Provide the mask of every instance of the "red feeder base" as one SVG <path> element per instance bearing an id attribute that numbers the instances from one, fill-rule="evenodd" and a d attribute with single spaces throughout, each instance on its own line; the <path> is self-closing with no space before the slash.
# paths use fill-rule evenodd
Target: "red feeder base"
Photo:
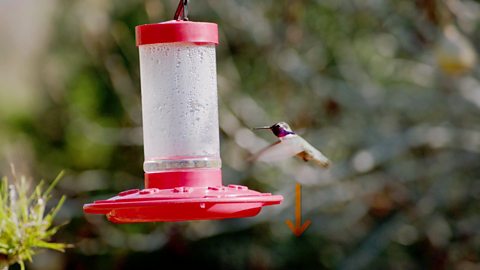
<path id="1" fill-rule="evenodd" d="M 140 190 L 136 189 L 124 191 L 114 197 L 107 200 L 96 201 L 83 207 L 85 213 L 98 214 L 105 214 L 110 221 L 117 223 L 158 222 L 217 219 L 251 217 L 257 215 L 263 206 L 278 204 L 283 200 L 283 196 L 249 190 L 246 186 L 234 185 L 222 186 L 220 170 L 204 170 L 195 178 L 195 172 L 190 170 L 146 174 L 146 189 Z M 220 185 L 208 186 L 209 182 Z M 208 176 L 211 176 L 210 180 L 206 180 Z M 169 181 L 165 180 L 170 177 Z"/>

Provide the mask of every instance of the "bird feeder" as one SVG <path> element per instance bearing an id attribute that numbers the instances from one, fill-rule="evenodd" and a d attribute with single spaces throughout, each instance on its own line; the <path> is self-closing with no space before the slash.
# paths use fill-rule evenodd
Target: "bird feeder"
<path id="1" fill-rule="evenodd" d="M 145 159 L 144 164 L 145 188 L 124 191 L 112 198 L 84 205 L 84 212 L 94 214 L 105 214 L 110 221 L 120 223 L 175 221 L 234 218 L 248 217 L 257 215 L 263 206 L 278 204 L 283 200 L 282 196 L 258 192 L 241 185 L 222 185 L 218 116 L 216 64 L 215 48 L 218 43 L 218 32 L 217 25 L 213 23 L 187 21 L 186 1 L 182 0 L 179 5 L 174 20 L 160 23 L 136 26 L 136 41 L 139 49 Z"/>

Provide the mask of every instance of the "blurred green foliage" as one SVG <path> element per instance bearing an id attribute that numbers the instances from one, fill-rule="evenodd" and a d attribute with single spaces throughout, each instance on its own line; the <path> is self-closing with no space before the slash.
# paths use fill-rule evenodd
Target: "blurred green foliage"
<path id="1" fill-rule="evenodd" d="M 17 177 L 12 184 L 7 178 L 1 179 L 0 187 L 0 269 L 7 269 L 10 265 L 18 263 L 22 269 L 25 269 L 25 261 L 32 261 L 32 257 L 38 252 L 38 249 L 50 249 L 63 252 L 68 246 L 67 244 L 51 242 L 51 239 L 61 226 L 52 225 L 54 218 L 66 199 L 64 195 L 50 211 L 46 209 L 47 204 L 51 198 L 50 193 L 62 176 L 61 174 L 44 190 L 44 182 L 42 181 L 36 186 L 32 190 L 29 183 L 25 177 Z"/>
<path id="2" fill-rule="evenodd" d="M 267 192 L 285 195 L 282 205 L 265 208 L 258 217 L 237 220 L 125 225 L 111 225 L 103 217 L 83 216 L 82 204 L 111 196 L 119 191 L 143 186 L 140 88 L 137 49 L 135 45 L 134 26 L 141 24 L 171 20 L 178 1 L 138 0 L 113 1 L 109 0 L 57 0 L 47 49 L 36 66 L 38 106 L 30 112 L 20 111 L 1 118 L 1 141 L 3 149 L 8 149 L 36 175 L 48 177 L 64 167 L 70 170 L 59 188 L 70 197 L 59 216 L 72 221 L 58 237 L 77 246 L 61 257 L 49 257 L 61 269 L 132 269 L 148 265 L 155 268 L 192 266 L 219 269 L 473 269 L 480 267 L 480 181 L 480 72 L 473 59 L 463 60 L 462 52 L 443 30 L 451 25 L 477 51 L 480 38 L 480 4 L 472 0 L 420 0 L 412 1 L 344 0 L 292 1 L 214 0 L 190 1 L 190 19 L 197 21 L 211 21 L 219 24 L 220 38 L 217 55 L 220 125 L 224 183 L 240 183 Z M 278 122 L 285 121 L 333 160 L 333 169 L 323 171 L 293 159 L 277 164 L 247 164 L 246 157 L 275 139 L 270 133 L 252 133 L 250 127 Z M 293 235 L 283 221 L 293 217 L 295 180 L 303 184 L 303 218 L 312 220 L 312 225 L 299 239 Z M 438 65 L 438 53 L 451 53 L 458 63 L 455 73 Z M 32 264 L 31 269 L 41 269 L 41 265 Z"/>

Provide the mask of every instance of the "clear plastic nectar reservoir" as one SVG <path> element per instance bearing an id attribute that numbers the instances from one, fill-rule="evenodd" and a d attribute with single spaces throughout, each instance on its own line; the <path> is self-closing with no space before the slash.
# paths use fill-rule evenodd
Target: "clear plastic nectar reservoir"
<path id="1" fill-rule="evenodd" d="M 176 42 L 139 45 L 140 63 L 145 160 L 144 165 L 145 172 L 158 172 L 168 170 L 206 168 L 221 168 L 221 161 L 219 151 L 218 110 L 215 44 L 211 43 Z"/>

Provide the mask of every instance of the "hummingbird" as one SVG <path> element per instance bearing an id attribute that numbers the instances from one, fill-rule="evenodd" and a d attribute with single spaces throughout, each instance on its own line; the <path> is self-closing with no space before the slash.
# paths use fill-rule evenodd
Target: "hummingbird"
<path id="1" fill-rule="evenodd" d="M 269 126 L 259 127 L 253 128 L 254 130 L 267 129 L 271 130 L 273 133 L 279 140 L 261 150 L 250 159 L 269 162 L 270 161 L 276 161 L 295 156 L 304 160 L 305 162 L 310 161 L 321 167 L 325 168 L 329 167 L 330 163 L 329 159 L 299 135 L 295 134 L 288 124 L 284 122 L 279 122 Z"/>

